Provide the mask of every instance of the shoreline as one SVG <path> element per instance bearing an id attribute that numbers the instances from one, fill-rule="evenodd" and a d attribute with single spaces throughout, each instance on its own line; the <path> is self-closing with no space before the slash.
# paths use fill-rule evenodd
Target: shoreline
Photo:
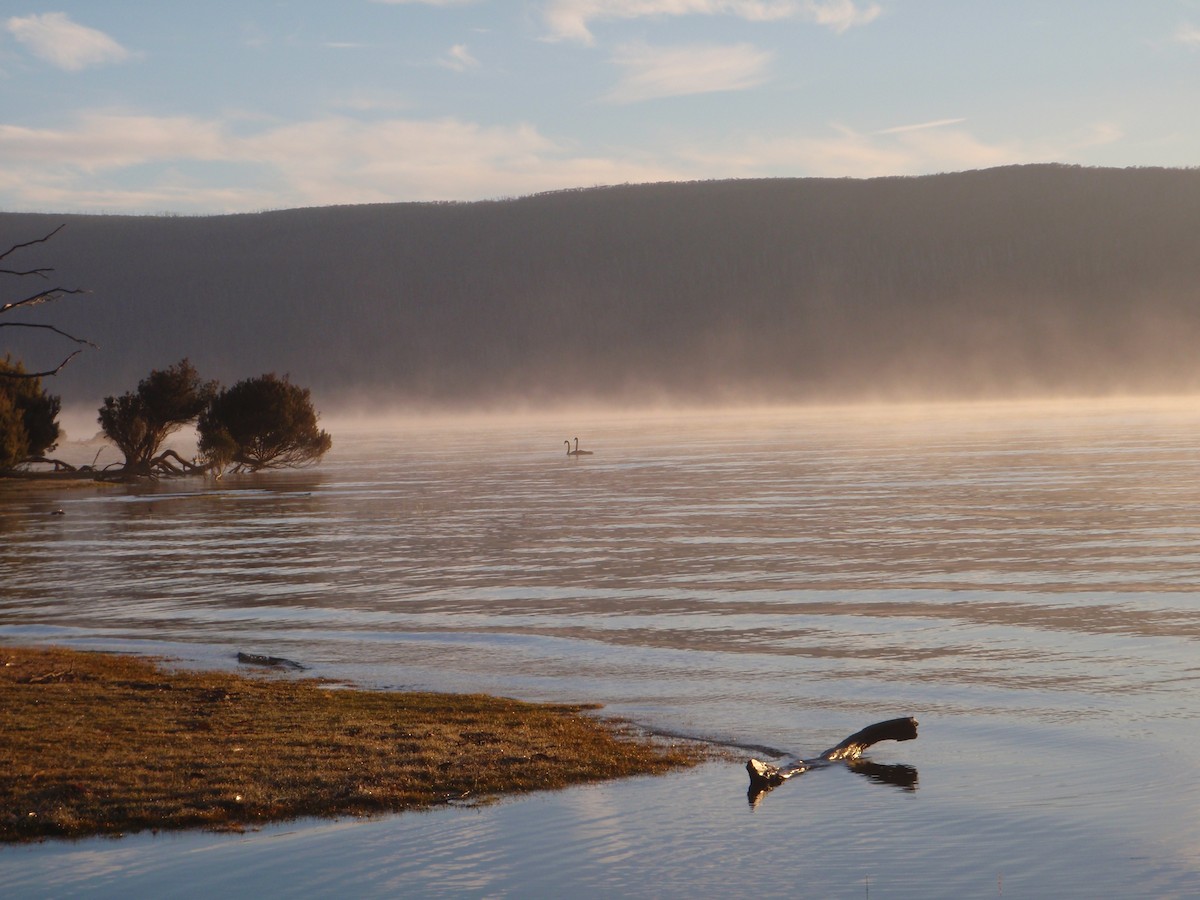
<path id="1" fill-rule="evenodd" d="M 698 742 L 653 736 L 622 721 L 595 717 L 596 705 L 531 703 L 479 694 L 371 691 L 268 669 L 251 674 L 171 669 L 171 660 L 58 647 L 0 644 L 0 732 L 6 736 L 0 747 L 0 844 L 194 828 L 236 832 L 274 822 L 390 814 L 445 805 L 478 806 L 509 796 L 631 776 L 663 773 L 697 765 L 714 752 Z"/>

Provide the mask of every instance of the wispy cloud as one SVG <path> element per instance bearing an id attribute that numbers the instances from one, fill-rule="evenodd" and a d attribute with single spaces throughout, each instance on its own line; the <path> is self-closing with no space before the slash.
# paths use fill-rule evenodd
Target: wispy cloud
<path id="1" fill-rule="evenodd" d="M 103 32 L 74 22 L 65 13 L 52 12 L 43 14 L 9 18 L 5 24 L 6 30 L 33 54 L 59 68 L 69 71 L 78 71 L 91 66 L 124 61 L 130 57 L 129 51 Z"/>
<path id="2" fill-rule="evenodd" d="M 1073 154 L 1077 151 L 1113 144 L 1126 138 L 1125 130 L 1117 124 L 1109 122 L 1098 122 L 1085 127 L 1065 148 L 1067 154 Z"/>
<path id="3" fill-rule="evenodd" d="M 101 172 L 149 162 L 184 158 L 210 160 L 222 158 L 225 140 L 221 127 L 214 122 L 187 117 L 160 117 L 113 113 L 96 113 L 80 116 L 71 127 L 62 129 L 42 129 L 0 124 L 0 156 L 10 170 L 27 166 L 33 169 L 40 165 L 49 169 L 68 168 L 83 173 Z M 30 171 L 30 176 L 36 178 L 36 172 Z"/>
<path id="4" fill-rule="evenodd" d="M 466 45 L 458 44 L 451 47 L 439 61 L 440 65 L 455 71 L 462 72 L 480 67 L 479 61 L 471 54 Z"/>
<path id="5" fill-rule="evenodd" d="M 395 113 L 413 108 L 413 101 L 405 93 L 384 89 L 359 87 L 335 96 L 328 101 L 330 108 L 355 111 L 361 113 Z"/>
<path id="6" fill-rule="evenodd" d="M 617 86 L 602 99 L 615 103 L 629 103 L 664 97 L 746 89 L 765 82 L 767 68 L 773 57 L 771 53 L 746 44 L 724 46 L 708 45 L 662 48 L 637 44 L 624 46 L 613 56 L 613 62 L 625 70 L 625 75 Z"/>
<path id="7" fill-rule="evenodd" d="M 839 34 L 851 28 L 870 24 L 882 14 L 882 8 L 878 2 L 859 3 L 854 0 L 813 0 L 804 4 L 807 15 L 817 23 L 831 28 Z"/>
<path id="8" fill-rule="evenodd" d="M 964 118 L 947 118 L 926 122 L 892 127 L 880 130 L 874 133 L 881 135 L 898 134 L 906 132 L 936 128 L 940 128 L 948 126 L 960 124 L 966 121 Z"/>
<path id="9" fill-rule="evenodd" d="M 1200 47 L 1200 27 L 1190 23 L 1182 23 L 1176 30 L 1173 35 L 1173 41 L 1195 47 Z"/>
<path id="10" fill-rule="evenodd" d="M 395 118 L 380 120 L 338 116 L 286 125 L 256 128 L 199 118 L 164 118 L 118 113 L 84 115 L 59 129 L 0 126 L 0 206 L 24 210 L 221 212 L 299 206 L 422 200 L 469 200 L 617 182 L 674 180 L 689 174 L 652 160 L 580 154 L 571 146 L 549 139 L 530 126 L 487 127 L 453 119 L 430 121 Z M 135 166 L 163 173 L 132 191 L 121 189 L 122 174 Z M 210 187 L 206 176 L 219 166 L 221 182 Z"/>
<path id="11" fill-rule="evenodd" d="M 727 15 L 754 22 L 763 22 L 795 18 L 814 22 L 840 32 L 854 26 L 867 24 L 879 16 L 882 10 L 878 3 L 853 0 L 547 0 L 543 15 L 550 32 L 548 38 L 556 40 L 574 40 L 590 44 L 594 41 L 590 26 L 593 22 L 625 20 L 653 17 L 675 17 L 687 15 Z"/>
<path id="12" fill-rule="evenodd" d="M 603 184 L 746 177 L 797 176 L 862 177 L 927 174 L 1054 159 L 1067 162 L 1086 158 L 1089 149 L 1121 140 L 1123 131 L 1111 123 L 1101 123 L 1067 134 L 1028 140 L 987 140 L 965 128 L 965 120 L 945 119 L 866 132 L 835 125 L 826 133 L 768 137 L 738 134 L 702 145 L 679 143 L 633 152 L 616 148 L 590 152 L 547 136 L 531 125 L 485 126 L 457 119 L 421 120 L 396 116 L 377 118 L 375 110 L 365 116 L 336 115 L 284 125 L 193 117 L 159 117 L 119 112 L 91 113 L 52 129 L 0 125 L 0 206 L 12 210 L 212 213 L 286 207 L 375 202 L 484 199 Z M 129 171 L 154 172 L 131 189 L 125 184 Z"/>
<path id="13" fill-rule="evenodd" d="M 686 156 L 688 164 L 706 171 L 723 173 L 721 177 L 757 177 L 781 174 L 864 178 L 894 175 L 915 175 L 1053 160 L 1070 161 L 1077 158 L 1080 151 L 1121 139 L 1120 130 L 1104 122 L 1080 132 L 1032 141 L 1020 140 L 987 141 L 960 126 L 965 119 L 939 121 L 864 133 L 841 125 L 831 127 L 831 134 L 765 138 L 753 136 L 739 138 L 722 147 L 693 148 Z"/>

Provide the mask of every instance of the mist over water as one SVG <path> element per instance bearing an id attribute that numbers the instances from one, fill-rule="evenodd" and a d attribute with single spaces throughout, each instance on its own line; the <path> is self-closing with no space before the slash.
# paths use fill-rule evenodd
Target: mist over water
<path id="1" fill-rule="evenodd" d="M 202 375 L 228 384 L 265 372 L 287 373 L 322 400 L 367 390 L 415 408 L 498 406 L 518 399 L 535 404 L 625 403 L 852 402 L 1200 390 L 1194 350 L 1200 339 L 1194 288 L 1200 276 L 1200 173 L 1194 169 L 1115 169 L 1033 164 L 911 178 L 784 178 L 616 186 L 486 202 L 346 205 L 227 216 L 67 216 L 0 212 L 0 229 L 24 241 L 66 226 L 53 240 L 20 253 L 21 267 L 50 267 L 59 283 L 91 292 L 19 313 L 95 342 L 54 385 L 68 402 L 90 405 L 132 389 L 147 373 L 188 357 Z M 6 329 L 15 356 L 52 367 L 61 359 L 61 335 Z"/>
<path id="2" fill-rule="evenodd" d="M 485 691 L 536 700 L 591 701 L 655 729 L 810 756 L 870 722 L 911 713 L 922 723 L 918 741 L 875 748 L 872 759 L 916 770 L 910 790 L 837 769 L 804 774 L 750 807 L 740 763 L 716 763 L 682 775 L 562 792 L 487 808 L 308 828 L 284 826 L 242 838 L 195 835 L 0 850 L 0 891 L 161 890 L 200 877 L 214 890 L 331 887 L 382 896 L 401 884 L 416 893 L 842 896 L 993 896 L 1191 895 L 1200 877 L 1200 780 L 1196 640 L 1200 633 L 1200 401 L 777 410 L 415 422 L 367 427 L 326 419 L 335 447 L 320 468 L 265 476 L 92 489 L 0 484 L 0 638 L 166 653 L 193 665 L 232 666 L 238 649 L 291 657 L 325 677 L 389 688 Z M 562 441 L 576 437 L 594 456 L 568 458 Z"/>

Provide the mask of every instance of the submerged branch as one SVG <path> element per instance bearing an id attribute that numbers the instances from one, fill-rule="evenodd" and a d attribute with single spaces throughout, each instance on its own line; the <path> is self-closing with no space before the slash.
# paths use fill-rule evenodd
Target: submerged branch
<path id="1" fill-rule="evenodd" d="M 783 767 L 774 766 L 752 758 L 745 764 L 750 778 L 749 801 L 755 806 L 764 793 L 793 777 L 814 768 L 824 767 L 834 762 L 846 762 L 851 770 L 869 777 L 874 781 L 893 784 L 913 790 L 917 782 L 916 770 L 906 766 L 886 766 L 858 761 L 861 754 L 875 743 L 888 740 L 905 741 L 917 739 L 918 722 L 913 717 L 902 717 L 871 725 L 849 736 L 834 747 L 827 750 L 814 760 L 797 760 Z"/>
<path id="2" fill-rule="evenodd" d="M 42 464 L 53 465 L 53 472 L 80 472 L 80 468 L 61 460 L 50 458 L 43 456 L 33 456 L 22 461 L 21 465 L 38 464 Z"/>

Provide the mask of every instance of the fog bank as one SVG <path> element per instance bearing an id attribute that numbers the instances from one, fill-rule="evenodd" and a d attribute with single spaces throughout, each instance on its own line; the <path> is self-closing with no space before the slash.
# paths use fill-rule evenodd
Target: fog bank
<path id="1" fill-rule="evenodd" d="M 68 225 L 54 240 L 23 253 L 19 267 L 53 265 L 56 283 L 92 291 L 24 314 L 27 321 L 48 321 L 97 342 L 52 382 L 65 401 L 98 405 L 105 394 L 129 391 L 145 373 L 188 356 L 204 375 L 228 383 L 267 371 L 290 374 L 326 405 L 426 409 L 602 405 L 848 402 L 1075 394 L 1184 393 L 1200 389 L 1194 349 L 1200 345 L 1200 171 L 1026 166 L 915 178 L 750 180 L 596 188 L 490 202 L 345 206 L 208 217 L 74 216 L 0 213 L 0 237 L 7 247 Z M 0 344 L 35 366 L 56 365 L 64 348 L 31 343 L 26 329 L 0 329 Z M 27 284 L 6 277 L 4 300 L 14 299 Z"/>

